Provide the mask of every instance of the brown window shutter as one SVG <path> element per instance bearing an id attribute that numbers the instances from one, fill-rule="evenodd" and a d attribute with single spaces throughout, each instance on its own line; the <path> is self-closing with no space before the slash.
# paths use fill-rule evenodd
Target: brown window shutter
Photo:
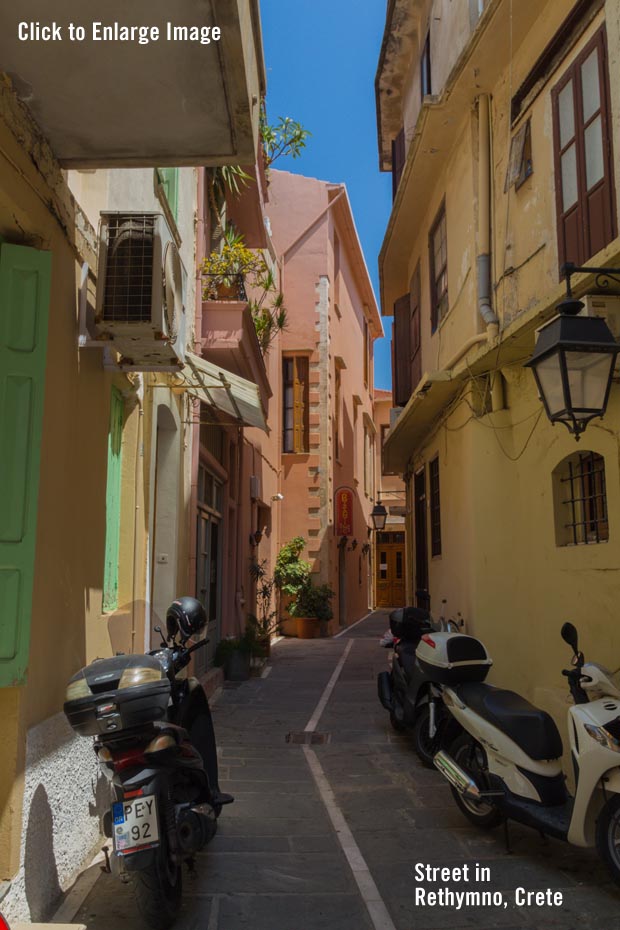
<path id="1" fill-rule="evenodd" d="M 569 262 L 581 265 L 612 241 L 617 233 L 612 143 L 609 78 L 605 27 L 603 25 L 569 68 L 552 92 L 559 265 Z M 582 65 L 596 53 L 600 101 L 598 109 L 584 114 Z M 586 149 L 588 133 L 596 128 L 597 120 L 600 127 L 602 146 L 602 177 L 588 186 Z M 561 143 L 559 96 L 572 84 L 574 129 L 572 136 Z M 576 164 L 575 201 L 565 209 L 562 182 L 562 160 L 572 148 Z"/>
<path id="2" fill-rule="evenodd" d="M 412 388 L 411 381 L 410 334 L 410 293 L 401 297 L 395 302 L 394 309 L 393 338 L 394 366 L 394 401 L 396 406 L 405 406 L 411 395 Z"/>
<path id="3" fill-rule="evenodd" d="M 309 447 L 308 412 L 308 378 L 309 362 L 307 357 L 295 357 L 294 389 L 294 452 L 307 452 Z"/>
<path id="4" fill-rule="evenodd" d="M 420 303 L 420 265 L 418 264 L 411 280 L 410 289 L 410 319 L 409 336 L 411 379 L 411 390 L 414 391 L 422 377 L 421 354 L 421 326 Z"/>
<path id="5" fill-rule="evenodd" d="M 406 158 L 405 131 L 403 126 L 396 138 L 392 143 L 392 175 L 393 199 L 395 199 L 405 163 Z"/>

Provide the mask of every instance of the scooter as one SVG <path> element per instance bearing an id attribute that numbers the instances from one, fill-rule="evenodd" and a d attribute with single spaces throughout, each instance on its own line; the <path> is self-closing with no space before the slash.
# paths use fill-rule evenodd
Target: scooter
<path id="1" fill-rule="evenodd" d="M 73 676 L 68 686 L 64 711 L 71 726 L 80 735 L 93 737 L 100 770 L 110 784 L 110 807 L 103 815 L 103 831 L 113 842 L 113 854 L 107 866 L 122 881 L 132 885 L 137 906 L 147 925 L 155 930 L 167 930 L 177 917 L 181 902 L 183 863 L 193 870 L 196 855 L 216 833 L 217 819 L 224 804 L 231 803 L 234 798 L 219 791 L 216 744 L 207 698 L 198 681 L 180 674 L 189 665 L 192 653 L 208 644 L 206 638 L 190 644 L 190 639 L 201 632 L 207 623 L 203 604 L 191 597 L 175 599 L 166 614 L 167 632 L 158 648 L 148 655 L 123 655 L 96 660 Z"/>
<path id="2" fill-rule="evenodd" d="M 457 805 L 471 822 L 488 829 L 509 818 L 549 835 L 580 847 L 596 846 L 615 881 L 620 884 L 620 676 L 595 663 L 586 663 L 578 647 L 578 633 L 572 623 L 564 623 L 560 634 L 573 651 L 572 669 L 563 671 L 575 704 L 568 709 L 568 727 L 576 786 L 574 798 L 567 791 L 561 760 L 563 745 L 556 725 L 548 713 L 532 705 L 516 693 L 476 682 L 444 687 L 443 700 L 454 721 L 444 732 L 446 748 L 437 753 L 434 764 L 450 784 Z"/>
<path id="3" fill-rule="evenodd" d="M 393 649 L 393 653 L 390 670 L 379 673 L 377 683 L 379 700 L 384 708 L 389 711 L 391 725 L 398 732 L 410 731 L 414 748 L 422 764 L 429 768 L 433 767 L 434 756 L 440 747 L 443 723 L 447 718 L 435 669 L 424 667 L 417 655 L 418 648 L 425 634 L 434 632 L 439 625 L 445 632 L 457 632 L 456 624 L 452 620 L 435 623 L 428 610 L 412 607 L 406 607 L 393 611 L 390 615 L 390 625 L 391 637 L 386 636 L 381 642 L 384 648 Z"/>

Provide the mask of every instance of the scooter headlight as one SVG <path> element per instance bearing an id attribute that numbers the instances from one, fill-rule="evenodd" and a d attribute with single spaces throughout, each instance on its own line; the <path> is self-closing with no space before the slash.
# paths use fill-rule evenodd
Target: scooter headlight
<path id="1" fill-rule="evenodd" d="M 162 673 L 160 669 L 137 666 L 126 668 L 123 672 L 118 685 L 119 690 L 126 688 L 134 687 L 158 681 L 162 679 Z"/>
<path id="2" fill-rule="evenodd" d="M 585 724 L 585 728 L 588 734 L 602 746 L 616 752 L 620 752 L 620 741 L 617 739 L 603 727 L 587 724 Z"/>

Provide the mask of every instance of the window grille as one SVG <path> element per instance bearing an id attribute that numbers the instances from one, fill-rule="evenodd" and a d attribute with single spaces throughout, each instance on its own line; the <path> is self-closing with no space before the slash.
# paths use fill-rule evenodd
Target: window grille
<path id="1" fill-rule="evenodd" d="M 596 544 L 609 541 L 609 530 L 606 491 L 605 466 L 603 457 L 591 451 L 574 454 L 564 460 L 556 470 L 556 475 L 559 485 L 558 546 Z"/>

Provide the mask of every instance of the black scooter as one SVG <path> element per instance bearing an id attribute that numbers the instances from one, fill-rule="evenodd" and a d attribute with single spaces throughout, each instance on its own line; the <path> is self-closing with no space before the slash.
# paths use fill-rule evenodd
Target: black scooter
<path id="1" fill-rule="evenodd" d="M 406 607 L 393 611 L 390 615 L 390 629 L 397 642 L 384 642 L 385 647 L 394 649 L 390 671 L 379 672 L 377 683 L 379 700 L 385 709 L 389 711 L 392 727 L 398 732 L 410 731 L 415 750 L 421 762 L 428 768 L 433 768 L 433 760 L 441 745 L 442 728 L 449 716 L 441 697 L 441 685 L 422 666 L 416 656 L 416 651 L 423 635 L 433 632 L 435 628 L 429 611 L 414 607 Z"/>
<path id="2" fill-rule="evenodd" d="M 123 881 L 132 885 L 140 914 L 153 930 L 167 930 L 177 917 L 181 901 L 183 861 L 192 870 L 195 856 L 216 833 L 216 819 L 224 806 L 234 798 L 219 791 L 215 737 L 208 703 L 204 690 L 196 679 L 179 676 L 189 663 L 193 652 L 207 645 L 207 638 L 189 645 L 188 640 L 206 626 L 206 617 L 202 605 L 193 598 L 179 598 L 167 612 L 167 636 L 162 638 L 161 648 L 147 655 L 122 655 L 95 661 L 75 675 L 69 683 L 64 711 L 72 727 L 80 735 L 93 736 L 100 769 L 110 783 L 111 807 L 103 816 L 104 834 L 114 841 L 110 870 Z"/>

